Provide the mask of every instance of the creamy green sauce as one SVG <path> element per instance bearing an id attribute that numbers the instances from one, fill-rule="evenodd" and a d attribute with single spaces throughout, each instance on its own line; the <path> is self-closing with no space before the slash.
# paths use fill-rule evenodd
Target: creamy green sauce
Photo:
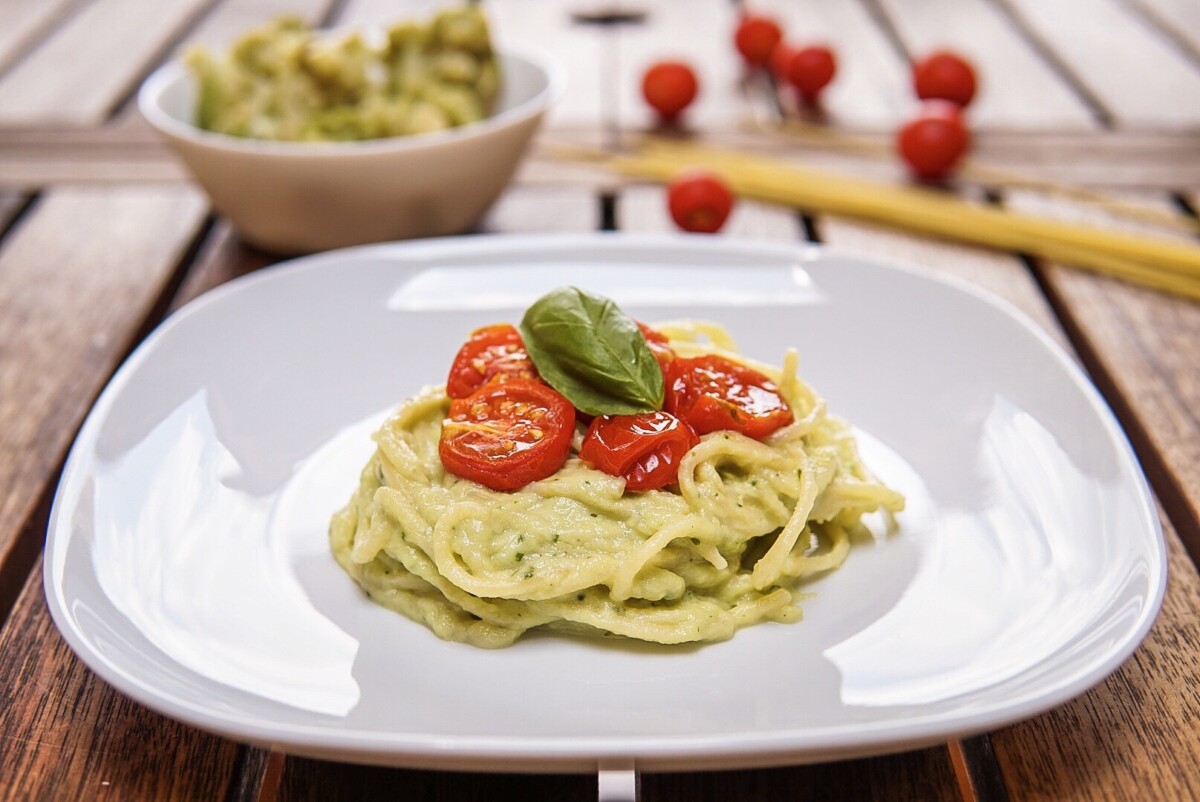
<path id="1" fill-rule="evenodd" d="M 379 33 L 378 41 L 363 33 L 335 33 L 314 31 L 300 18 L 286 17 L 244 34 L 225 55 L 196 47 L 184 58 L 199 85 L 196 119 L 201 128 L 241 137 L 304 141 L 359 140 L 432 132 L 479 121 L 491 113 L 499 92 L 500 75 L 486 20 L 477 4 L 442 11 L 426 23 L 404 22 Z"/>

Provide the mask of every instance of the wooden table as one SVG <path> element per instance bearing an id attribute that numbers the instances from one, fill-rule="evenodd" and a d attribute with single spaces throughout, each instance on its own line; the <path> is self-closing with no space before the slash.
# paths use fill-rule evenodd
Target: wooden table
<path id="1" fill-rule="evenodd" d="M 120 696 L 90 673 L 64 645 L 45 610 L 40 554 L 51 500 L 67 449 L 90 404 L 123 358 L 166 314 L 207 289 L 276 260 L 243 245 L 130 107 L 140 79 L 186 42 L 220 42 L 279 10 L 296 11 L 314 21 L 358 23 L 397 17 L 428 4 L 395 0 L 4 0 L 0 12 L 0 796 L 7 799 L 468 799 L 595 799 L 596 777 L 468 774 L 371 768 L 303 759 L 237 744 L 161 717 Z M 1200 304 L 1022 256 L 941 243 L 840 219 L 743 203 L 727 228 L 727 235 L 782 241 L 815 241 L 911 260 L 977 283 L 1020 307 L 1074 354 L 1122 420 L 1157 494 L 1169 552 L 1170 577 L 1163 609 L 1145 644 L 1117 672 L 1087 694 L 1042 716 L 981 736 L 915 752 L 832 764 L 751 771 L 647 775 L 641 788 L 645 800 L 854 799 L 1200 799 L 1200 578 Z M 760 3 L 783 19 L 794 40 L 827 39 L 839 48 L 842 72 L 826 103 L 829 127 L 883 141 L 910 107 L 905 63 L 938 44 L 972 54 L 983 74 L 982 96 L 970 113 L 980 163 L 1105 191 L 1195 222 L 1200 189 L 1200 6 L 1192 0 L 782 0 Z M 671 54 L 690 58 L 700 69 L 705 92 L 687 124 L 710 140 L 779 150 L 802 162 L 903 182 L 894 161 L 745 134 L 744 125 L 761 104 L 744 83 L 728 41 L 736 8 L 726 0 L 630 0 L 619 5 L 629 23 L 600 25 L 618 5 L 590 0 L 488 0 L 499 39 L 552 50 L 570 70 L 570 88 L 547 127 L 544 139 L 607 145 L 651 122 L 635 93 L 639 74 L 650 60 Z M 480 226 L 482 231 L 669 231 L 661 190 L 534 157 Z M 1132 226 L 1093 204 L 1000 181 L 962 191 L 1044 214 Z"/>

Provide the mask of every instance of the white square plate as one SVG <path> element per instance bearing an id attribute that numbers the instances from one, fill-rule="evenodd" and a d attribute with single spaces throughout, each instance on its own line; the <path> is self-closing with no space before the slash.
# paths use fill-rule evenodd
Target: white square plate
<path id="1" fill-rule="evenodd" d="M 44 584 L 53 619 L 79 657 L 115 688 L 165 715 L 241 740 L 317 757 L 427 768 L 586 771 L 615 759 L 649 770 L 732 767 L 829 760 L 913 748 L 993 728 L 1059 704 L 1101 680 L 1135 650 L 1158 610 L 1165 582 L 1165 551 L 1154 507 L 1135 457 L 1105 403 L 1068 357 L 1016 311 L 971 290 L 922 273 L 830 251 L 700 237 L 644 238 L 604 234 L 562 237 L 481 237 L 365 247 L 301 259 L 225 285 L 172 316 L 138 348 L 98 400 L 69 457 L 51 516 Z M 791 344 L 801 351 L 801 374 L 860 432 L 867 462 L 910 499 L 900 534 L 854 549 L 843 568 L 813 583 L 802 623 L 751 626 L 727 642 L 683 649 L 533 635 L 499 652 L 439 641 L 430 631 L 368 601 L 330 556 L 325 532 L 331 513 L 348 499 L 372 446 L 368 434 L 384 412 L 424 384 L 442 381 L 464 335 L 481 324 L 516 320 L 532 299 L 566 282 L 611 296 L 639 320 L 703 317 L 726 325 L 748 355 L 775 362 Z"/>

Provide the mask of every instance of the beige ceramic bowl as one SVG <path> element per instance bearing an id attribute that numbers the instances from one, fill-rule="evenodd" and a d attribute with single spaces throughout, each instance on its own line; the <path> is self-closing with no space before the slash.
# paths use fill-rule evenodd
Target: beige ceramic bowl
<path id="1" fill-rule="evenodd" d="M 148 78 L 138 94 L 141 113 L 170 142 L 221 214 L 227 216 L 246 240 L 262 248 L 283 253 L 300 253 L 370 242 L 463 233 L 475 223 L 505 188 L 550 104 L 562 92 L 562 70 L 543 56 L 506 53 L 499 55 L 504 84 L 495 114 L 482 121 L 442 132 L 359 142 L 301 143 L 244 139 L 202 130 L 193 125 L 196 85 L 184 67 L 170 62 Z"/>

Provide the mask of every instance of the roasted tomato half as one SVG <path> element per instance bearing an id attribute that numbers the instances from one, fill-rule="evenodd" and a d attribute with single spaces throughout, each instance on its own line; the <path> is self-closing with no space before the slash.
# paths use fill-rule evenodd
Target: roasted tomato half
<path id="1" fill-rule="evenodd" d="M 439 453 L 444 466 L 450 473 L 479 483 L 494 490 L 511 491 L 552 475 L 562 466 L 568 455 L 575 424 L 575 410 L 567 399 L 540 380 L 523 378 L 512 378 L 502 382 L 491 382 L 467 397 L 453 400 L 443 425 L 439 447 Z"/>
<path id="2" fill-rule="evenodd" d="M 497 324 L 474 331 L 458 352 L 452 364 L 447 380 L 447 395 L 452 398 L 465 398 L 493 379 L 536 378 L 538 373 L 525 349 L 519 330 L 509 324 Z"/>
<path id="3" fill-rule="evenodd" d="M 638 321 L 638 326 L 646 340 L 648 347 L 663 371 L 665 378 L 668 363 L 675 358 L 675 351 L 670 347 L 668 338 L 660 332 Z"/>
<path id="4" fill-rule="evenodd" d="M 599 416 L 592 421 L 585 436 L 580 452 L 580 457 L 605 473 L 626 478 L 626 489 L 639 492 L 661 488 L 676 481 L 680 459 L 699 441 L 694 431 L 685 423 L 667 412 L 655 411 L 631 415 Z"/>
<path id="5" fill-rule="evenodd" d="M 691 358 L 678 358 L 672 361 L 667 376 L 665 409 L 689 424 L 700 435 L 721 430 L 733 430 L 755 439 L 761 439 L 794 420 L 793 413 L 774 382 L 758 371 L 719 356 L 707 355 Z"/>

